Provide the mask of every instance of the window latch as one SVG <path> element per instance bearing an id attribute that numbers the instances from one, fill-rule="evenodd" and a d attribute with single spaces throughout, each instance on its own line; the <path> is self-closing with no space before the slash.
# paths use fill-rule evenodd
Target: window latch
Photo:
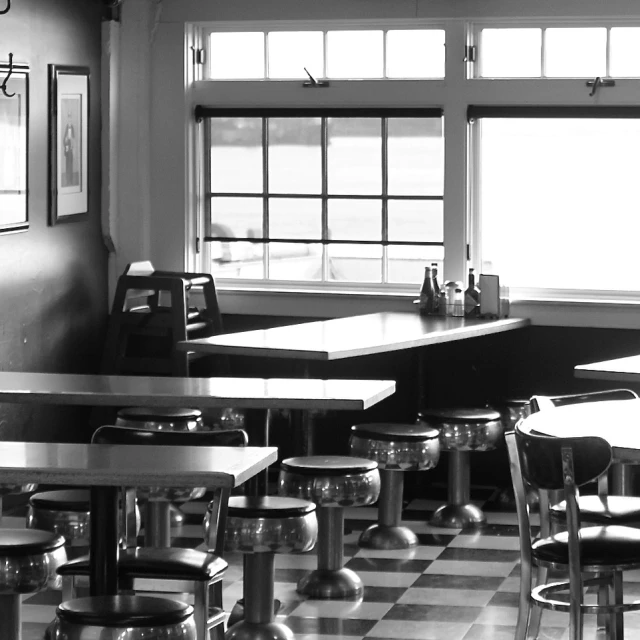
<path id="1" fill-rule="evenodd" d="M 599 87 L 611 87 L 615 86 L 615 80 L 607 78 L 603 79 L 601 77 L 597 77 L 593 80 L 586 81 L 586 86 L 591 88 L 589 95 L 590 97 L 594 96 L 596 92 Z"/>
<path id="2" fill-rule="evenodd" d="M 474 45 L 465 45 L 463 62 L 477 62 L 477 47 Z"/>
<path id="3" fill-rule="evenodd" d="M 331 84 L 327 81 L 319 81 L 308 71 L 306 67 L 302 67 L 307 74 L 310 80 L 303 82 L 303 87 L 308 88 L 306 87 L 311 87 L 315 88 L 320 87 L 327 87 Z"/>

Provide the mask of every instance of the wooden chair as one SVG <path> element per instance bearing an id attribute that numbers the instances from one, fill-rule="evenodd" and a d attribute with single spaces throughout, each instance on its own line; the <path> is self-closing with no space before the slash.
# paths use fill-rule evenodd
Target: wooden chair
<path id="1" fill-rule="evenodd" d="M 606 614 L 609 640 L 623 640 L 623 612 L 640 610 L 640 601 L 623 603 L 622 571 L 640 568 L 640 530 L 628 526 L 610 525 L 581 527 L 581 514 L 579 506 L 579 487 L 595 480 L 607 472 L 612 460 L 611 446 L 603 439 L 595 437 L 565 438 L 539 435 L 528 431 L 525 418 L 516 427 L 515 432 L 505 435 L 509 455 L 511 475 L 515 494 L 520 540 L 521 567 L 519 608 L 515 640 L 525 640 L 528 634 L 537 638 L 540 611 L 546 609 L 569 612 L 569 636 L 571 640 L 581 640 L 583 636 L 583 614 Z M 533 538 L 525 488 L 543 492 L 565 490 L 567 531 Z M 549 581 L 546 573 L 538 575 L 538 584 L 533 587 L 533 571 L 535 567 L 562 572 L 560 578 Z M 596 602 L 585 602 L 585 588 L 594 585 L 598 587 Z M 563 591 L 568 597 L 558 597 Z"/>

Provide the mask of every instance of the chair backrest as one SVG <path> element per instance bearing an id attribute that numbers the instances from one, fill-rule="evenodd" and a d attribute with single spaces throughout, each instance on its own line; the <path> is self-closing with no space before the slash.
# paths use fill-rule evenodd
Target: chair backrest
<path id="1" fill-rule="evenodd" d="M 97 444 L 149 445 L 172 446 L 246 446 L 248 442 L 248 435 L 243 429 L 237 429 L 214 431 L 156 431 L 131 427 L 105 425 L 98 428 L 93 434 L 92 443 Z"/>
<path id="2" fill-rule="evenodd" d="M 566 489 L 567 477 L 563 465 L 563 458 L 569 450 L 572 459 L 573 473 L 572 483 L 579 487 L 596 479 L 607 471 L 612 459 L 611 445 L 601 437 L 562 437 L 548 436 L 530 432 L 526 427 L 526 419 L 516 425 L 515 434 L 523 479 L 534 488 L 551 491 Z"/>
<path id="3" fill-rule="evenodd" d="M 634 392 L 627 389 L 614 389 L 587 393 L 556 396 L 549 396 L 535 395 L 530 398 L 530 409 L 532 413 L 551 408 L 589 402 L 594 402 L 637 399 L 640 397 Z"/>

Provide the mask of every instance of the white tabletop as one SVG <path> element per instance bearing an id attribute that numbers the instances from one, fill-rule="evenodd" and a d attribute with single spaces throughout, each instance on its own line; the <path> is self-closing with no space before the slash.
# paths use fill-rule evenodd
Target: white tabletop
<path id="1" fill-rule="evenodd" d="M 640 382 L 640 355 L 619 358 L 581 365 L 577 365 L 574 370 L 575 377 L 580 378 L 596 379 L 623 382 Z"/>
<path id="2" fill-rule="evenodd" d="M 217 335 L 201 339 L 179 342 L 177 348 L 184 351 L 305 359 L 312 360 L 332 360 L 387 352 L 429 345 L 509 331 L 526 326 L 531 322 L 527 319 L 510 318 L 493 320 L 470 319 L 455 317 L 421 316 L 416 312 L 383 312 L 378 313 L 304 323 L 274 328 Z"/>
<path id="3" fill-rule="evenodd" d="M 395 393 L 395 380 L 336 380 L 271 378 L 192 378 L 137 376 L 119 376 L 18 372 L 0 372 L 0 402 L 105 406 L 140 405 L 159 407 L 190 406 L 201 408 L 213 407 L 222 408 L 232 406 L 237 408 L 273 409 L 364 410 Z"/>
<path id="4" fill-rule="evenodd" d="M 583 436 L 598 436 L 607 440 L 612 447 L 615 459 L 620 461 L 640 463 L 640 400 L 631 399 L 569 405 L 541 411 L 533 414 L 525 419 L 526 428 L 547 435 L 574 437 Z"/>
<path id="5" fill-rule="evenodd" d="M 128 445 L 57 443 L 0 442 L 0 483 L 21 483 L 28 482 L 88 486 L 201 486 L 212 488 L 231 488 L 239 485 L 277 460 L 277 447 L 224 447 Z"/>

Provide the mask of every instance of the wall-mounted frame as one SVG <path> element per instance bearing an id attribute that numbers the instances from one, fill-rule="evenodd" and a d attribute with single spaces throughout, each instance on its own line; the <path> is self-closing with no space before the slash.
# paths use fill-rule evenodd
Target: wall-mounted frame
<path id="1" fill-rule="evenodd" d="M 66 66 L 51 64 L 49 68 L 49 223 L 53 225 L 63 222 L 78 220 L 88 213 L 89 190 L 88 179 L 89 149 L 89 109 L 90 73 L 87 67 Z"/>
<path id="2" fill-rule="evenodd" d="M 11 72 L 6 83 L 6 94 L 0 91 L 0 232 L 21 231 L 28 229 L 28 142 L 29 108 L 29 85 L 28 66 L 17 64 L 8 65 L 0 63 L 0 83 Z"/>

